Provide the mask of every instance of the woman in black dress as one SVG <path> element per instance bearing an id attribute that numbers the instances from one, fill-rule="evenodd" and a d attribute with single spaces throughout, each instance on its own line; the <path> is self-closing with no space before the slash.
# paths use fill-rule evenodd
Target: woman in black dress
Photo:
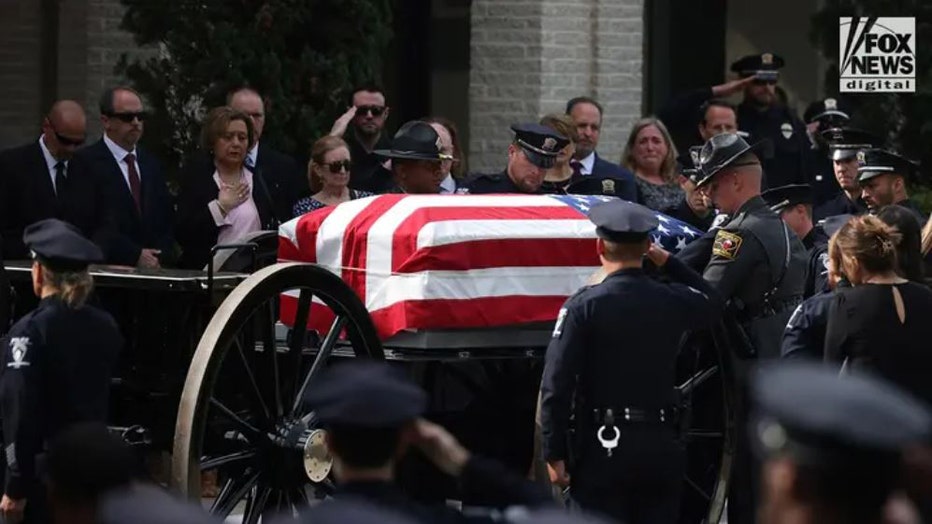
<path id="1" fill-rule="evenodd" d="M 844 365 L 850 372 L 873 372 L 900 386 L 932 406 L 932 348 L 932 291 L 923 285 L 909 281 L 897 273 L 897 246 L 903 237 L 897 229 L 872 216 L 854 217 L 838 231 L 830 243 L 830 270 L 837 277 L 846 277 L 853 287 L 839 291 L 830 309 L 825 340 L 825 361 Z"/>

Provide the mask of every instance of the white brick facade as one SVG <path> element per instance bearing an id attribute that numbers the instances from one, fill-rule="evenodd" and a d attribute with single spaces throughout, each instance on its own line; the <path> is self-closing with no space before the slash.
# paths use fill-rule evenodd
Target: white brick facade
<path id="1" fill-rule="evenodd" d="M 618 162 L 630 125 L 641 116 L 643 36 L 643 0 L 473 0 L 471 22 L 470 122 L 469 166 L 471 171 L 497 171 L 506 164 L 505 150 L 511 138 L 510 123 L 535 120 L 546 113 L 563 111 L 567 100 L 580 95 L 592 96 L 606 107 L 599 147 L 600 156 Z"/>

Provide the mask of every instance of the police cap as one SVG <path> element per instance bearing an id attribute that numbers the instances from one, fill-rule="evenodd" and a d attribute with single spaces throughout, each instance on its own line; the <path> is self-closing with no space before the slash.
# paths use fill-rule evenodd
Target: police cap
<path id="1" fill-rule="evenodd" d="M 722 133 L 711 138 L 703 145 L 699 155 L 699 169 L 697 186 L 701 186 L 710 181 L 713 176 L 726 167 L 733 166 L 740 157 L 749 152 L 754 153 L 759 157 L 766 156 L 766 149 L 772 145 L 766 140 L 755 143 L 751 145 L 736 133 Z"/>
<path id="2" fill-rule="evenodd" d="M 305 397 L 308 407 L 316 411 L 317 417 L 326 425 L 349 426 L 363 428 L 388 428 L 399 427 L 417 418 L 424 412 L 427 402 L 426 394 L 421 388 L 400 375 L 386 363 L 361 361 L 354 360 L 334 366 L 321 374 L 319 380 L 311 383 Z"/>
<path id="3" fill-rule="evenodd" d="M 855 156 L 859 150 L 872 148 L 880 146 L 882 142 L 880 138 L 873 134 L 863 130 L 849 127 L 834 127 L 829 129 L 823 130 L 820 134 L 822 138 L 828 145 L 832 153 L 832 159 L 836 161 L 844 160 Z"/>
<path id="4" fill-rule="evenodd" d="M 827 217 L 819 221 L 818 224 L 829 237 L 833 236 L 837 231 L 855 216 L 851 214 L 841 214 Z"/>
<path id="5" fill-rule="evenodd" d="M 918 169 L 918 165 L 912 161 L 896 153 L 882 149 L 877 148 L 873 149 L 861 150 L 857 152 L 857 157 L 859 165 L 858 171 L 859 175 L 858 181 L 862 182 L 883 174 L 895 174 L 907 177 L 911 176 Z"/>
<path id="6" fill-rule="evenodd" d="M 839 101 L 834 98 L 826 98 L 823 100 L 818 100 L 811 103 L 804 112 L 804 120 L 807 124 L 818 121 L 836 127 L 850 120 L 850 116 L 843 108 Z"/>
<path id="7" fill-rule="evenodd" d="M 659 220 L 653 211 L 642 205 L 622 200 L 614 200 L 598 204 L 590 209 L 588 217 L 596 226 L 596 232 L 599 237 L 612 242 L 623 243 L 635 243 L 642 242 L 659 224 Z"/>
<path id="8" fill-rule="evenodd" d="M 223 519 L 210 515 L 200 506 L 173 496 L 157 486 L 152 485 L 138 484 L 109 494 L 102 499 L 98 513 L 98 523 L 103 524 L 161 524 L 165 523 L 182 524 L 223 524 Z"/>
<path id="9" fill-rule="evenodd" d="M 103 260 L 103 254 L 99 247 L 84 237 L 78 229 L 72 225 L 57 219 L 45 219 L 27 226 L 24 231 L 23 241 L 27 248 L 31 250 L 33 257 L 45 266 L 54 271 L 80 271 L 86 269 L 89 265 Z"/>
<path id="10" fill-rule="evenodd" d="M 855 467 L 860 459 L 873 464 L 877 458 L 893 460 L 903 447 L 927 440 L 932 433 L 932 415 L 920 402 L 881 379 L 863 374 L 839 375 L 838 371 L 817 363 L 783 362 L 760 367 L 752 390 L 756 407 L 754 430 L 759 450 L 766 454 L 788 453 L 800 463 L 825 464 Z"/>
<path id="11" fill-rule="evenodd" d="M 377 150 L 373 152 L 379 156 L 395 159 L 422 160 L 440 162 L 442 143 L 440 138 L 435 129 L 428 123 L 421 121 L 408 121 L 396 133 L 392 141 L 390 149 Z"/>
<path id="12" fill-rule="evenodd" d="M 785 209 L 799 204 L 814 205 L 814 195 L 811 186 L 807 184 L 793 184 L 773 188 L 763 192 L 761 196 L 774 212 L 779 213 Z"/>
<path id="13" fill-rule="evenodd" d="M 778 74 L 778 70 L 784 66 L 785 62 L 783 58 L 772 53 L 761 53 L 763 54 L 749 55 L 745 56 L 732 63 L 731 70 L 743 77 L 754 76 L 759 76 L 765 79 L 776 81 Z"/>
<path id="14" fill-rule="evenodd" d="M 511 128 L 515 135 L 515 142 L 524 152 L 532 164 L 542 168 L 549 168 L 553 166 L 560 151 L 570 143 L 568 139 L 549 127 L 534 123 L 513 124 Z"/>

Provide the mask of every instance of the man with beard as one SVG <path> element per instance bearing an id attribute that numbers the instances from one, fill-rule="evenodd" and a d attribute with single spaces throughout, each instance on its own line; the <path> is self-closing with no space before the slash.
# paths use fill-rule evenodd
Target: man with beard
<path id="1" fill-rule="evenodd" d="M 570 141 L 550 128 L 539 124 L 530 123 L 528 124 L 516 124 L 510 127 L 515 134 L 515 138 L 508 148 L 508 163 L 506 169 L 500 173 L 474 175 L 459 192 L 475 194 L 500 193 L 519 193 L 536 194 L 540 192 L 546 169 L 552 167 L 559 153 Z"/>
<path id="2" fill-rule="evenodd" d="M 918 165 L 907 159 L 893 152 L 880 149 L 860 150 L 857 155 L 859 177 L 858 181 L 862 190 L 862 196 L 871 213 L 875 214 L 883 207 L 894 204 L 907 208 L 914 213 L 921 227 L 925 225 L 927 217 L 919 207 L 909 199 L 905 181 L 918 169 Z"/>
<path id="3" fill-rule="evenodd" d="M 375 154 L 375 150 L 382 150 L 391 148 L 391 141 L 383 131 L 390 112 L 383 90 L 374 84 L 359 86 L 352 92 L 349 109 L 334 122 L 330 135 L 344 138 L 349 146 L 352 164 L 349 186 L 355 189 L 375 193 L 383 193 L 390 189 L 393 183 L 389 171 L 382 166 L 384 159 Z"/>
<path id="4" fill-rule="evenodd" d="M 845 126 L 850 120 L 848 113 L 842 110 L 839 101 L 833 97 L 811 103 L 803 113 L 810 144 L 807 155 L 808 169 L 810 176 L 808 183 L 812 186 L 814 193 L 814 201 L 816 206 L 834 197 L 838 187 L 833 176 L 833 167 L 828 145 L 821 134 L 826 130 Z"/>
<path id="5" fill-rule="evenodd" d="M 840 188 L 835 196 L 817 207 L 814 211 L 814 221 L 819 221 L 831 216 L 846 214 L 857 215 L 867 212 L 867 207 L 862 198 L 862 192 L 858 180 L 858 164 L 857 155 L 860 150 L 873 148 L 880 145 L 881 139 L 865 131 L 848 127 L 828 129 L 821 133 L 823 141 L 827 143 L 830 151 L 835 178 Z"/>
<path id="6" fill-rule="evenodd" d="M 762 187 L 766 188 L 806 182 L 808 177 L 806 157 L 810 146 L 805 127 L 796 115 L 787 107 L 779 103 L 776 91 L 780 68 L 784 67 L 784 59 L 771 53 L 745 56 L 732 64 L 731 70 L 743 78 L 754 77 L 753 81 L 744 85 L 744 100 L 738 107 L 737 115 L 739 128 L 747 132 L 756 140 L 768 139 L 773 145 L 772 155 L 762 159 L 762 163 L 765 181 Z"/>

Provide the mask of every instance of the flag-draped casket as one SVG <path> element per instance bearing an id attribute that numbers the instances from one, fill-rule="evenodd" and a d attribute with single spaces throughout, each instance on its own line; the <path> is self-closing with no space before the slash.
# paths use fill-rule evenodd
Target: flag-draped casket
<path id="1" fill-rule="evenodd" d="M 600 266 L 595 244 L 595 227 L 586 217 L 590 207 L 610 197 L 550 195 L 399 195 L 391 194 L 359 199 L 309 213 L 281 225 L 279 232 L 279 260 L 315 263 L 338 275 L 362 298 L 383 341 L 402 330 L 461 329 L 496 327 L 554 320 L 563 302 L 583 285 Z M 674 252 L 701 234 L 697 229 L 660 214 L 661 224 L 653 237 Z M 310 325 L 325 332 L 333 318 L 324 305 L 312 303 Z M 282 298 L 282 322 L 293 325 L 297 295 L 286 294 Z"/>

